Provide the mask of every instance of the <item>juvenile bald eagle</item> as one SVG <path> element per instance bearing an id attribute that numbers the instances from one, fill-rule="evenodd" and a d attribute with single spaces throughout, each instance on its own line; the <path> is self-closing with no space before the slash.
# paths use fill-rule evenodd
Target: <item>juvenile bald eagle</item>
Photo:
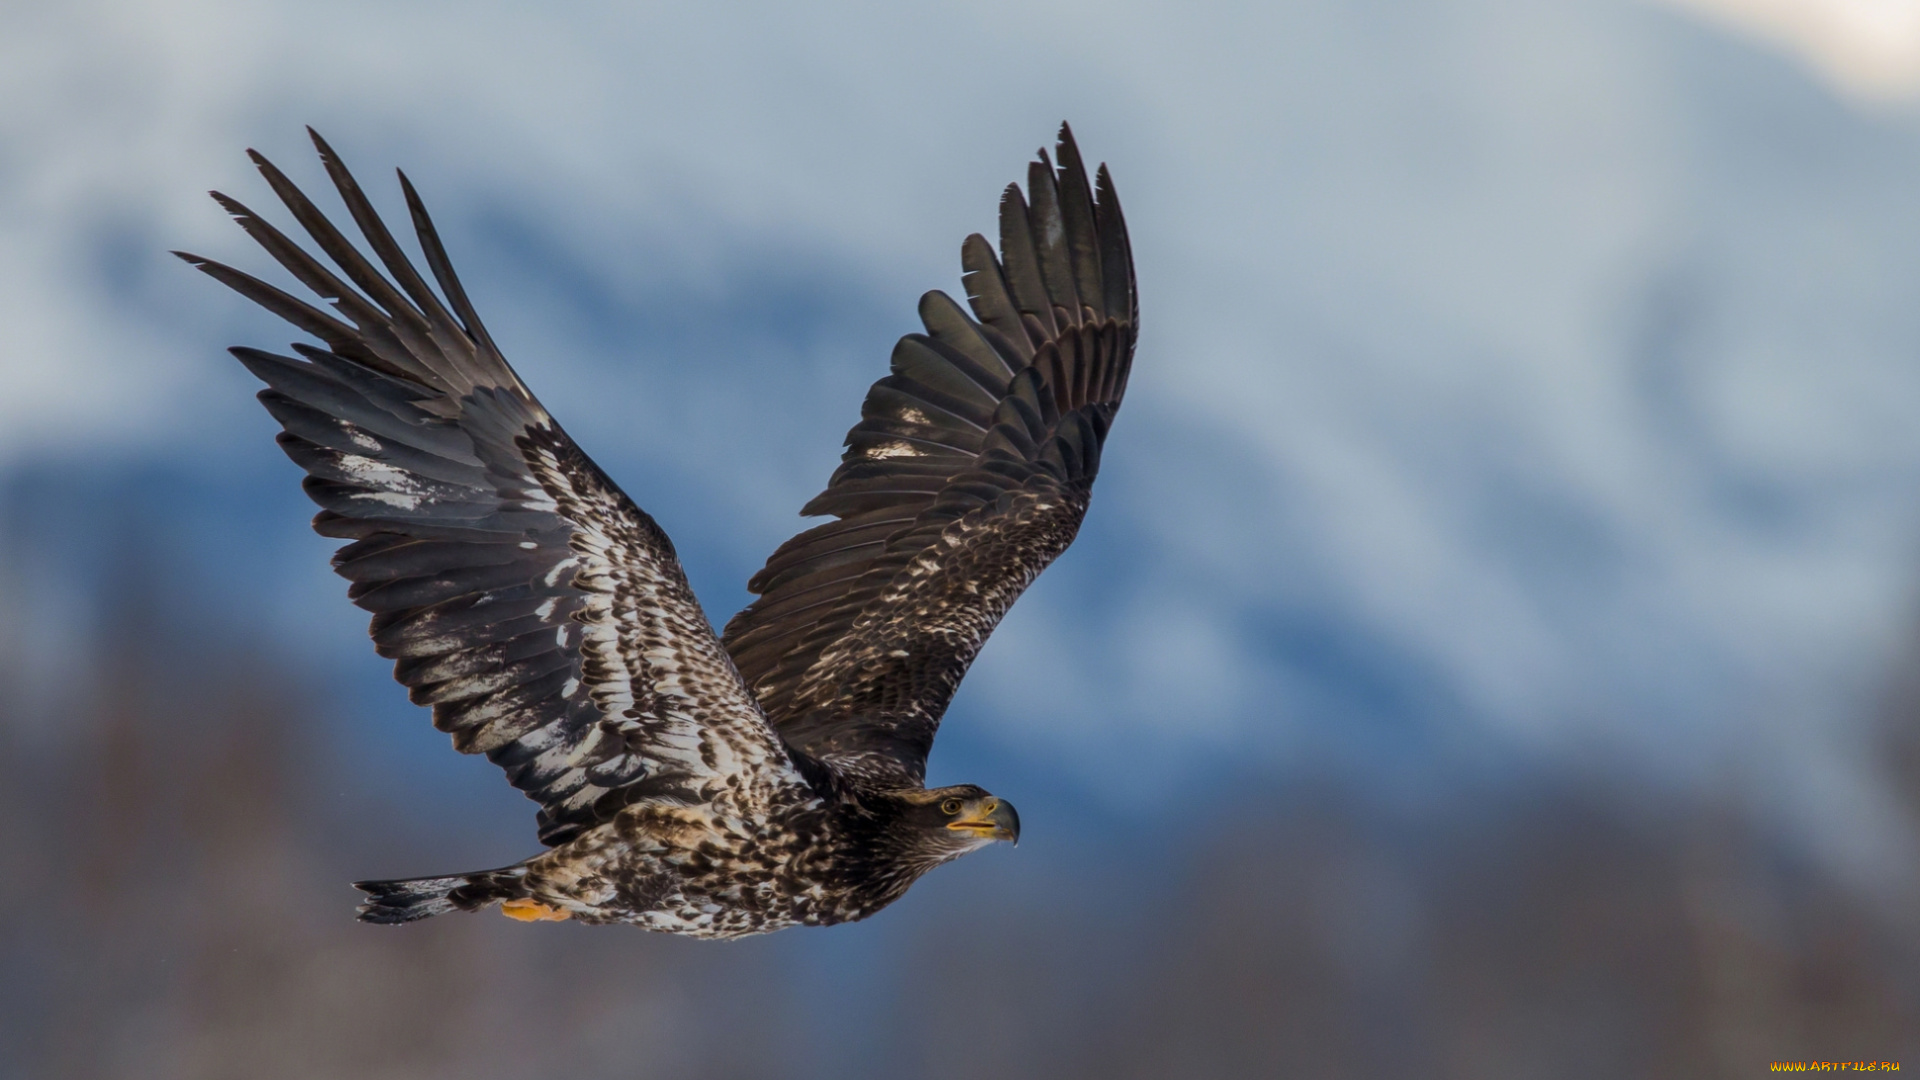
<path id="1" fill-rule="evenodd" d="M 212 195 L 280 264 L 332 306 L 327 312 L 225 264 L 178 252 L 183 259 L 325 343 L 292 346 L 299 359 L 240 346 L 230 351 L 267 386 L 258 397 L 284 429 L 277 442 L 303 470 L 319 534 L 348 541 L 332 558 L 353 602 L 371 612 L 374 647 L 462 753 L 486 753 L 536 803 L 543 852 L 511 867 L 442 877 L 362 882 L 361 920 L 391 924 L 497 904 L 513 918 L 619 922 L 707 938 L 858 920 L 886 906 L 932 867 L 1020 832 L 1013 806 L 973 785 L 925 789 L 925 763 L 941 717 L 968 666 L 1012 602 L 1072 540 L 1086 511 L 1103 441 L 1125 391 L 1138 319 L 1125 222 L 1104 165 L 1091 185 L 1069 129 L 1061 127 L 1055 167 L 1044 151 L 999 203 L 1000 254 L 978 233 L 961 245 L 970 314 L 937 290 L 918 305 L 926 331 L 898 341 L 888 374 L 870 387 L 839 467 L 801 514 L 832 518 L 782 544 L 748 585 L 757 598 L 715 637 L 665 535 L 564 432 L 515 373 L 478 318 L 411 183 L 399 178 L 437 294 L 410 263 L 336 153 L 314 133 L 319 157 L 385 276 L 265 157 L 250 155 L 271 188 L 334 266 L 332 270 L 233 198 Z"/>

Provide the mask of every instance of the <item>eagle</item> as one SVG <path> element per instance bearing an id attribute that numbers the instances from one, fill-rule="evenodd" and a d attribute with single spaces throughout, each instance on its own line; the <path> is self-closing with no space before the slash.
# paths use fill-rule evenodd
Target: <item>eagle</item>
<path id="1" fill-rule="evenodd" d="M 249 150 L 252 162 L 331 267 L 249 208 L 217 191 L 211 196 L 279 264 L 327 303 L 319 307 L 226 264 L 180 251 L 174 254 L 320 341 L 283 355 L 242 346 L 229 351 L 258 379 L 282 449 L 304 472 L 318 534 L 346 542 L 331 559 L 353 602 L 370 613 L 373 646 L 459 752 L 486 755 L 536 804 L 540 853 L 504 869 L 361 883 L 360 920 L 389 925 L 496 905 L 513 919 L 618 923 L 711 939 L 859 920 L 890 904 L 931 868 L 1021 833 L 1014 805 L 972 784 L 926 788 L 924 768 L 942 716 L 968 667 L 1017 596 L 1072 542 L 1086 512 L 1104 441 L 1126 390 L 1139 319 L 1127 226 L 1105 165 L 1091 183 L 1069 126 L 1061 125 L 1053 158 L 1044 149 L 998 203 L 999 250 L 975 233 L 960 248 L 968 309 L 936 290 L 918 303 L 924 330 L 899 339 L 887 374 L 871 385 L 828 485 L 799 512 L 828 519 L 783 543 L 748 583 L 756 598 L 716 635 L 692 592 L 667 534 L 584 453 L 514 371 L 476 313 L 411 182 L 398 178 L 435 290 L 419 273 L 332 147 L 309 128 L 319 158 L 378 266 L 269 160 Z"/>

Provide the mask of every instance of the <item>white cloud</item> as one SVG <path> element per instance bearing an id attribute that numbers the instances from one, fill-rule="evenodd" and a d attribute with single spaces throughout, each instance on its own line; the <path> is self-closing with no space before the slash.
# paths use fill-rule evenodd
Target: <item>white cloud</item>
<path id="1" fill-rule="evenodd" d="M 1666 0 L 1790 49 L 1840 88 L 1870 99 L 1907 98 L 1920 94 L 1920 3 L 1915 0 Z"/>

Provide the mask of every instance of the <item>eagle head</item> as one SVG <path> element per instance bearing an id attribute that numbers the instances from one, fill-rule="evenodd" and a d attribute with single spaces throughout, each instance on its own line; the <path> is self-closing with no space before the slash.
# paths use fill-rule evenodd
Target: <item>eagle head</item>
<path id="1" fill-rule="evenodd" d="M 1020 831 L 1019 816 L 1011 804 L 972 784 L 900 792 L 893 831 L 901 846 L 911 852 L 912 861 L 938 864 L 1001 840 L 1017 843 Z"/>

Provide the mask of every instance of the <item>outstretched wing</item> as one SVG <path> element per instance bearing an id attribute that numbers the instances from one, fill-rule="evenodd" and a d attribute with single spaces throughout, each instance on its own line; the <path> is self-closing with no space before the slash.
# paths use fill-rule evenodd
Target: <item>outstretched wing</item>
<path id="1" fill-rule="evenodd" d="M 350 212 L 392 280 L 382 275 L 281 172 L 258 154 L 251 155 L 272 188 L 351 286 L 246 207 L 216 192 L 213 197 L 294 276 L 333 305 L 337 318 L 237 270 L 198 256 L 180 257 L 326 343 L 326 350 L 295 344 L 299 359 L 242 347 L 231 351 L 268 386 L 258 397 L 284 428 L 278 443 L 309 474 L 302 486 L 321 508 L 313 524 L 321 535 L 349 540 L 332 559 L 356 604 L 373 613 L 371 632 L 377 652 L 396 661 L 395 675 L 464 753 L 484 753 L 539 805 L 540 839 L 555 845 L 604 820 L 641 793 L 670 793 L 696 801 L 728 800 L 748 813 L 778 786 L 801 782 L 695 601 L 666 534 L 576 446 L 512 371 L 477 318 L 411 185 L 400 177 L 421 246 L 447 303 L 443 304 L 411 265 L 336 154 L 314 133 L 315 146 Z"/>
<path id="2" fill-rule="evenodd" d="M 1103 441 L 1125 389 L 1138 324 L 1134 277 L 1125 224 L 1105 166 L 1091 187 L 1070 130 L 1062 125 L 1056 171 L 1043 151 L 1029 169 L 1030 203 L 1011 185 L 1000 203 L 1000 256 L 976 233 L 962 247 L 965 282 L 976 322 L 940 291 L 924 295 L 919 311 L 928 333 L 906 335 L 893 350 L 892 374 L 872 385 L 829 486 L 801 512 L 837 518 L 788 540 L 748 584 L 759 598 L 729 622 L 722 640 L 787 744 L 847 772 L 918 784 L 940 719 L 962 677 L 997 622 L 1029 583 L 1073 540 L 1085 512 Z"/>

